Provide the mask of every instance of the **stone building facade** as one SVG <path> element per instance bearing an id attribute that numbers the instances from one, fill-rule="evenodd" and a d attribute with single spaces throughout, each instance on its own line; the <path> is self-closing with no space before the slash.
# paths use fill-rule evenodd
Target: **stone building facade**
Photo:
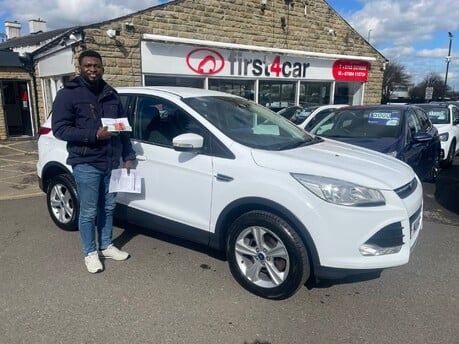
<path id="1" fill-rule="evenodd" d="M 169 37 L 186 42 L 196 40 L 193 44 L 198 47 L 200 42 L 216 42 L 227 49 L 242 47 L 245 51 L 260 50 L 260 54 L 272 52 L 280 56 L 295 56 L 296 52 L 310 52 L 319 63 L 322 56 L 329 59 L 366 57 L 368 64 L 368 78 L 362 84 L 362 96 L 361 103 L 380 103 L 382 80 L 386 59 L 323 0 L 278 0 L 266 1 L 266 8 L 262 9 L 263 0 L 177 0 L 115 19 L 82 27 L 75 28 L 74 35 L 59 38 L 33 54 L 34 63 L 37 80 L 35 93 L 39 122 L 44 122 L 49 112 L 53 97 L 61 84 L 75 74 L 78 54 L 84 49 L 96 49 L 103 57 L 105 70 L 104 79 L 114 86 L 138 86 L 145 85 L 145 64 L 144 59 L 150 37 Z M 73 61 L 64 72 L 60 71 L 54 75 L 50 67 L 48 74 L 43 73 L 44 68 L 39 65 L 64 50 L 71 53 Z M 48 90 L 50 83 L 49 78 L 53 80 L 55 90 Z"/>

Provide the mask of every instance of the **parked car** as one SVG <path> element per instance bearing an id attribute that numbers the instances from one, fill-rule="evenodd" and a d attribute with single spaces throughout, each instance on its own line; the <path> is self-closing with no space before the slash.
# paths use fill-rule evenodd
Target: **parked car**
<path id="1" fill-rule="evenodd" d="M 327 116 L 332 112 L 338 109 L 350 105 L 344 104 L 332 104 L 328 105 L 323 105 L 316 108 L 302 121 L 298 124 L 299 127 L 307 131 L 312 127 L 314 126 L 314 124 L 320 121 Z"/>
<path id="2" fill-rule="evenodd" d="M 118 88 L 132 131 L 132 141 L 139 162 L 136 167 L 142 177 L 142 193 L 118 193 L 116 217 L 135 224 L 225 251 L 231 273 L 240 285 L 256 295 L 272 299 L 282 299 L 291 296 L 310 278 L 322 278 L 332 272 L 378 271 L 407 263 L 422 226 L 422 185 L 410 166 L 388 156 L 358 147 L 312 136 L 270 110 L 246 99 L 224 93 L 200 89 L 167 87 Z M 40 186 L 45 193 L 49 214 L 57 226 L 65 230 L 77 229 L 78 197 L 70 167 L 66 163 L 65 143 L 53 137 L 49 118 L 40 131 L 37 170 Z"/>
<path id="3" fill-rule="evenodd" d="M 314 106 L 310 106 L 306 107 L 298 106 L 291 106 L 283 109 L 277 112 L 280 115 L 286 118 L 295 124 L 304 129 L 306 123 L 310 117 L 322 117 L 326 115 L 335 109 L 342 107 L 347 105 L 318 105 Z"/>
<path id="4" fill-rule="evenodd" d="M 333 139 L 371 149 L 390 155 L 409 164 L 423 181 L 434 181 L 438 175 L 440 154 L 440 142 L 438 131 L 429 119 L 426 113 L 420 107 L 409 105 L 364 105 L 360 106 L 352 106 L 341 108 L 332 113 L 309 129 L 312 134 Z"/>
<path id="5" fill-rule="evenodd" d="M 426 112 L 434 126 L 438 129 L 441 145 L 441 163 L 443 167 L 450 167 L 453 163 L 455 157 L 459 152 L 459 107 L 451 103 L 428 103 L 424 104 L 416 104 Z"/>

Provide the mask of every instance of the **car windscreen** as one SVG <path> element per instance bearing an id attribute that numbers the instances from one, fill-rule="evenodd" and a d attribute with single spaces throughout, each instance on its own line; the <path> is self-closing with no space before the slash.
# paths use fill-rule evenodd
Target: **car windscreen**
<path id="1" fill-rule="evenodd" d="M 317 140 L 281 116 L 266 108 L 253 102 L 242 98 L 219 96 L 202 96 L 182 99 L 186 104 L 192 108 L 227 136 L 238 143 L 254 148 L 269 150 L 282 150 L 289 149 L 317 142 Z"/>
<path id="2" fill-rule="evenodd" d="M 449 111 L 447 108 L 441 107 L 431 107 L 427 108 L 423 108 L 428 115 L 429 118 L 433 124 L 446 124 L 450 123 Z"/>
<path id="3" fill-rule="evenodd" d="M 316 124 L 310 131 L 311 133 L 322 136 L 327 137 L 358 138 L 360 137 L 375 138 L 387 137 L 392 138 L 398 137 L 401 131 L 403 111 L 399 109 L 382 109 L 378 108 L 366 109 L 347 109 L 335 111 Z"/>

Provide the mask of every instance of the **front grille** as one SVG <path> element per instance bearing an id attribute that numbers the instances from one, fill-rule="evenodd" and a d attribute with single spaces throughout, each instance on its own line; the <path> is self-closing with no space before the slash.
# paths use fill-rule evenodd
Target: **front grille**
<path id="1" fill-rule="evenodd" d="M 418 183 L 416 178 L 413 178 L 413 180 L 405 185 L 404 185 L 401 187 L 394 190 L 399 196 L 399 197 L 403 199 L 408 197 L 416 190 Z"/>
<path id="2" fill-rule="evenodd" d="M 400 246 L 404 244 L 403 239 L 404 235 L 403 234 L 401 222 L 396 222 L 385 227 L 372 236 L 365 244 L 370 245 L 374 245 L 383 248 L 393 247 Z"/>

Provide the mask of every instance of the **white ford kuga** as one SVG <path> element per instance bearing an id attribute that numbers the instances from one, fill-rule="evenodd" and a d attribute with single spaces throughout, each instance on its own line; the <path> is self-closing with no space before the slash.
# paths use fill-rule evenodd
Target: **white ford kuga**
<path id="1" fill-rule="evenodd" d="M 170 87 L 117 88 L 132 129 L 132 145 L 137 154 L 137 169 L 142 177 L 142 193 L 118 193 L 116 217 L 123 219 L 127 230 L 130 224 L 149 228 L 225 251 L 231 273 L 241 286 L 259 296 L 272 299 L 283 299 L 292 295 L 311 278 L 320 279 L 335 273 L 377 271 L 407 263 L 422 226 L 423 198 L 422 184 L 409 166 L 396 159 L 374 151 L 310 135 L 279 115 L 251 101 L 225 93 L 201 89 Z M 78 196 L 70 167 L 66 163 L 67 154 L 64 142 L 56 139 L 52 134 L 50 117 L 40 130 L 37 170 L 40 186 L 46 194 L 48 210 L 56 225 L 65 230 L 76 230 L 78 223 Z"/>

